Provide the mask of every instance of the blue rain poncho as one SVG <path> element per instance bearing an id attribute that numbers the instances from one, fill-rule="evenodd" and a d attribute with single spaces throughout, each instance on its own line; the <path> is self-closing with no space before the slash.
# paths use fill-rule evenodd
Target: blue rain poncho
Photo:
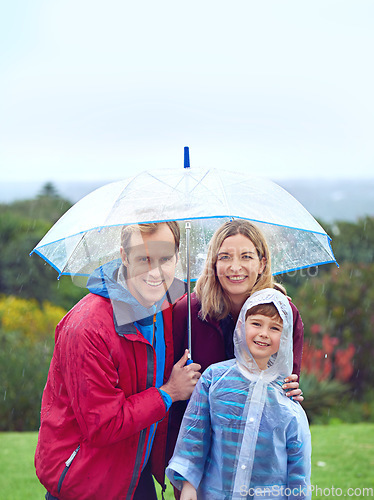
<path id="1" fill-rule="evenodd" d="M 166 471 L 168 478 L 179 490 L 183 486 L 182 477 L 196 487 L 199 500 L 224 500 L 250 498 L 257 499 L 272 498 L 293 500 L 311 498 L 310 488 L 311 446 L 310 433 L 306 415 L 299 403 L 293 401 L 286 396 L 281 386 L 292 371 L 292 312 L 288 299 L 281 293 L 273 289 L 266 289 L 255 293 L 246 301 L 240 313 L 234 334 L 235 359 L 211 365 L 202 375 L 193 393 L 184 416 L 174 454 Z M 284 322 L 278 352 L 271 357 L 266 370 L 260 370 L 253 358 L 246 343 L 245 326 L 245 316 L 247 311 L 257 304 L 273 302 Z"/>

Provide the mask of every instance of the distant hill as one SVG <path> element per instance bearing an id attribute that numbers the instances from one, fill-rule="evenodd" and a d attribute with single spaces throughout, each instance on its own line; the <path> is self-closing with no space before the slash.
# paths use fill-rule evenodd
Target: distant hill
<path id="1" fill-rule="evenodd" d="M 327 222 L 332 222 L 338 220 L 355 221 L 359 218 L 367 215 L 374 216 L 374 178 L 361 180 L 322 180 L 316 179 L 310 180 L 298 179 L 288 180 L 283 179 L 276 182 L 291 194 L 317 219 Z M 1 182 L 0 187 L 0 203 L 9 203 L 16 200 L 33 198 L 39 193 L 45 183 L 37 182 Z M 80 182 L 66 181 L 64 182 L 53 182 L 59 194 L 74 203 L 95 189 L 105 184 L 105 181 L 88 182 Z"/>
<path id="2" fill-rule="evenodd" d="M 374 216 L 374 179 L 368 179 L 356 180 L 352 179 L 346 180 L 321 180 L 317 179 L 309 180 L 283 180 L 277 183 L 291 194 L 315 217 L 326 222 L 331 222 L 339 220 L 354 221 L 367 215 Z"/>

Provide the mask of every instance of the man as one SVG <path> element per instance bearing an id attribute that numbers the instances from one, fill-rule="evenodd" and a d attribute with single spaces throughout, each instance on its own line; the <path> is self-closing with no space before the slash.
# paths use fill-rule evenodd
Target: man
<path id="1" fill-rule="evenodd" d="M 179 225 L 175 222 L 123 227 L 121 238 L 121 261 L 114 261 L 100 267 L 89 279 L 87 285 L 91 293 L 82 299 L 62 320 L 56 328 L 55 348 L 42 401 L 41 424 L 35 458 L 36 473 L 48 492 L 45 498 L 65 500 L 157 499 L 151 472 L 164 488 L 165 447 L 167 428 L 167 413 L 173 401 L 188 399 L 200 375 L 200 365 L 194 364 L 186 365 L 188 352 L 173 366 L 173 355 L 171 305 L 163 299 L 172 289 L 180 239 Z"/>

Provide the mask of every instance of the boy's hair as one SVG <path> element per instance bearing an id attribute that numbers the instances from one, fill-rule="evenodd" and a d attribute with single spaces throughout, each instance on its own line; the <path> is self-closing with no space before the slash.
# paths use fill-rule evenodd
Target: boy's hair
<path id="1" fill-rule="evenodd" d="M 272 303 L 268 303 L 258 304 L 249 309 L 246 313 L 245 320 L 250 316 L 258 315 L 262 315 L 267 317 L 270 318 L 276 318 L 282 322 L 283 325 L 283 321 L 275 305 L 271 302 Z"/>
<path id="2" fill-rule="evenodd" d="M 166 224 L 169 228 L 174 236 L 175 244 L 175 253 L 179 252 L 180 238 L 180 229 L 178 223 L 175 221 L 168 221 L 166 222 L 154 223 L 132 224 L 134 225 L 123 226 L 121 233 L 121 245 L 127 254 L 131 248 L 130 243 L 131 238 L 132 234 L 138 231 L 145 234 L 150 234 L 155 233 L 161 224 Z"/>

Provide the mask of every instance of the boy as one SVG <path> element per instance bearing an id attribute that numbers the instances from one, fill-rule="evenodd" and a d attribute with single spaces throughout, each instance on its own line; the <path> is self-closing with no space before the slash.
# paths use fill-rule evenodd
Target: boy
<path id="1" fill-rule="evenodd" d="M 282 391 L 283 380 L 292 371 L 292 311 L 288 300 L 279 290 L 265 289 L 253 294 L 246 302 L 241 310 L 234 334 L 235 359 L 213 365 L 204 372 L 194 391 L 184 417 L 175 450 L 166 472 L 170 480 L 178 489 L 182 489 L 181 500 L 220 500 L 248 498 L 310 499 L 310 462 L 311 456 L 310 433 L 305 413 L 299 404 L 288 399 Z"/>

